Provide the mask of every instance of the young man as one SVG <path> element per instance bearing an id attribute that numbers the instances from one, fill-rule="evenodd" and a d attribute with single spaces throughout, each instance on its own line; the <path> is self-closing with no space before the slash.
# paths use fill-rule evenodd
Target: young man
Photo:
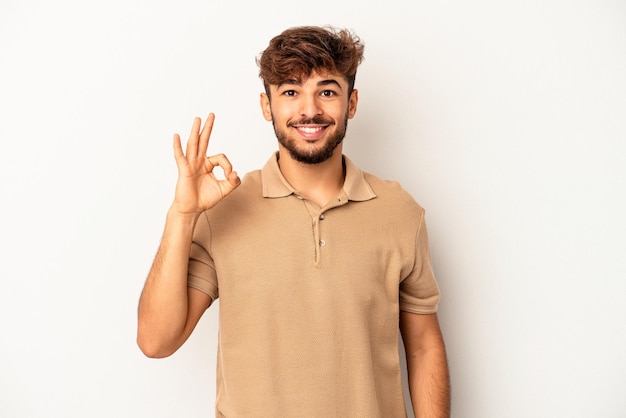
<path id="1" fill-rule="evenodd" d="M 162 240 L 139 302 L 138 344 L 148 357 L 164 357 L 173 353 L 186 341 L 205 310 L 220 297 L 216 417 L 405 417 L 398 346 L 399 330 L 405 343 L 412 404 L 417 417 L 449 417 L 449 384 L 445 348 L 436 315 L 439 291 L 431 266 L 423 209 L 395 182 L 384 181 L 360 170 L 341 152 L 348 119 L 356 115 L 358 92 L 354 87 L 356 70 L 363 57 L 363 43 L 349 31 L 315 27 L 299 27 L 286 30 L 272 40 L 258 61 L 265 90 L 260 99 L 264 118 L 273 123 L 279 146 L 262 170 L 251 172 L 241 181 L 225 155 L 206 156 L 214 118 L 211 113 L 201 130 L 201 119 L 195 119 L 184 153 L 179 135 L 174 137 L 174 151 L 179 175 L 173 202 L 167 216 Z M 225 172 L 221 181 L 212 172 L 217 166 Z"/>

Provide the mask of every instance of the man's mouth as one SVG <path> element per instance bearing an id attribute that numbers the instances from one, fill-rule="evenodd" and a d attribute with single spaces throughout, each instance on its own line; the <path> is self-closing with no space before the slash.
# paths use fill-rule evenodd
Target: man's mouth
<path id="1" fill-rule="evenodd" d="M 303 138 L 311 140 L 318 139 L 325 131 L 328 125 L 322 126 L 297 126 L 293 126 Z"/>

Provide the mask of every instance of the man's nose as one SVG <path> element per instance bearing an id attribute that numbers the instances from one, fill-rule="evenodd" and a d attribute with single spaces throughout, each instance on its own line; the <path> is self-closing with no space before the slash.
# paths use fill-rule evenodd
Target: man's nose
<path id="1" fill-rule="evenodd" d="M 308 96 L 303 96 L 301 102 L 300 113 L 302 116 L 311 117 L 322 114 L 322 109 L 318 102 L 318 98 L 313 95 Z"/>

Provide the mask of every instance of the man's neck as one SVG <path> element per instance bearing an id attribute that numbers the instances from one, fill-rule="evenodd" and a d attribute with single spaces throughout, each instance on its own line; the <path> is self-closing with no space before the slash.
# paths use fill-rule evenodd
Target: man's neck
<path id="1" fill-rule="evenodd" d="M 307 199 L 317 204 L 320 208 L 325 206 L 330 200 L 337 196 L 343 187 L 345 177 L 341 147 L 337 147 L 333 155 L 327 160 L 318 164 L 308 164 L 299 162 L 291 158 L 288 152 L 283 149 L 279 149 L 279 158 L 278 162 L 281 172 L 290 185 Z"/>

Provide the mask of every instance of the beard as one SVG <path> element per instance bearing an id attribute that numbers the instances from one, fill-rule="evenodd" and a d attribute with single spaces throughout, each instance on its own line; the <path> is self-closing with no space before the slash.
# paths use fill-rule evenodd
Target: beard
<path id="1" fill-rule="evenodd" d="M 292 159 L 305 164 L 318 164 L 327 160 L 333 155 L 334 151 L 342 142 L 346 133 L 348 118 L 346 117 L 341 125 L 336 127 L 336 129 L 327 140 L 325 144 L 320 148 L 300 149 L 297 145 L 295 139 L 289 137 L 286 130 L 278 128 L 273 121 L 273 125 L 276 136 L 279 142 L 289 153 Z M 336 124 L 332 121 L 327 120 L 320 116 L 312 118 L 306 119 L 286 123 L 288 127 L 295 125 L 315 124 L 332 126 Z"/>

